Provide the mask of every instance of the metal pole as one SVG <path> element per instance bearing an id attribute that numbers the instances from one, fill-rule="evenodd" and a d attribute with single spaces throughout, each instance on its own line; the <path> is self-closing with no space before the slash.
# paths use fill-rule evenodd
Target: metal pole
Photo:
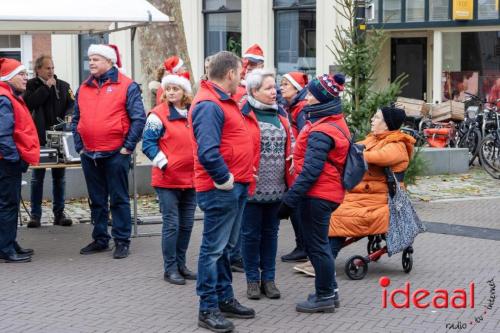
<path id="1" fill-rule="evenodd" d="M 132 159 L 133 157 L 132 170 L 132 175 L 133 197 L 133 223 L 134 237 L 138 237 L 137 218 L 138 212 L 137 197 L 136 170 L 136 152 L 134 148 Z M 138 28 L 134 27 L 131 30 L 131 78 L 134 79 L 135 73 L 135 49 L 134 44 L 136 29 Z"/>

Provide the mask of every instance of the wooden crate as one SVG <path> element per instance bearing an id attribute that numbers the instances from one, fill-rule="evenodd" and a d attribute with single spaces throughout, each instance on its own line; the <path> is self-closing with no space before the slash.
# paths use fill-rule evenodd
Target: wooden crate
<path id="1" fill-rule="evenodd" d="M 396 101 L 396 106 L 401 108 L 405 110 L 405 114 L 408 116 L 418 117 L 419 116 L 427 116 L 429 113 L 429 107 L 424 100 L 420 100 L 401 97 L 398 97 Z"/>
<path id="2" fill-rule="evenodd" d="M 449 120 L 462 121 L 464 120 L 465 109 L 465 105 L 461 102 L 451 101 L 448 101 L 433 105 L 432 109 L 432 113 L 431 113 L 433 121 L 445 121 Z"/>

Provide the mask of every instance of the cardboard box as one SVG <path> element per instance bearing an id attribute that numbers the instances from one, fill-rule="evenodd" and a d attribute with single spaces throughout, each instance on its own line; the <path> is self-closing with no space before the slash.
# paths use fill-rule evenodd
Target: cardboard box
<path id="1" fill-rule="evenodd" d="M 447 101 L 439 104 L 433 105 L 432 110 L 431 116 L 433 121 L 448 121 L 446 120 L 463 121 L 464 119 L 465 109 L 465 105 L 461 102 L 451 101 Z"/>
<path id="2" fill-rule="evenodd" d="M 404 109 L 407 116 L 417 117 L 422 116 L 428 116 L 430 109 L 426 102 L 422 100 L 413 99 L 401 97 L 398 97 L 396 101 L 396 106 Z"/>

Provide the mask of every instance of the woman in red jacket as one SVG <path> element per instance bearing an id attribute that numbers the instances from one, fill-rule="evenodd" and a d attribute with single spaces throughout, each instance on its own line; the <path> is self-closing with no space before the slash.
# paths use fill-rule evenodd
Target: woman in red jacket
<path id="1" fill-rule="evenodd" d="M 189 80 L 184 76 L 171 74 L 162 79 L 162 87 L 164 91 L 161 104 L 154 108 L 149 115 L 144 129 L 142 150 L 153 163 L 152 176 L 152 185 L 158 194 L 163 221 L 162 236 L 162 249 L 164 261 L 164 278 L 167 282 L 180 285 L 185 284 L 187 279 L 196 281 L 196 274 L 190 271 L 186 266 L 186 254 L 193 225 L 196 205 L 196 198 L 193 181 L 193 174 L 194 166 L 192 142 L 187 118 L 187 114 L 192 98 L 192 90 Z"/>
<path id="2" fill-rule="evenodd" d="M 308 78 L 306 74 L 301 72 L 289 72 L 283 76 L 280 85 L 281 94 L 286 103 L 284 107 L 288 114 L 291 124 L 294 138 L 297 138 L 300 131 L 305 124 L 305 117 L 302 111 L 307 104 L 306 97 L 308 90 L 305 88 L 308 83 Z M 290 218 L 293 228 L 295 236 L 296 246 L 294 250 L 287 254 L 282 256 L 281 260 L 285 262 L 299 262 L 308 260 L 305 251 L 302 236 L 300 230 L 300 215 L 295 211 Z"/>

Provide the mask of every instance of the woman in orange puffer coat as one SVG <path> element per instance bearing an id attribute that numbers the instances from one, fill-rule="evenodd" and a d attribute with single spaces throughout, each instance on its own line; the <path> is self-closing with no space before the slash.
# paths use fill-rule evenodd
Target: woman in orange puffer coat
<path id="1" fill-rule="evenodd" d="M 399 130 L 405 118 L 404 110 L 390 107 L 384 107 L 376 113 L 372 119 L 371 133 L 360 143 L 365 145 L 364 157 L 368 164 L 368 169 L 362 181 L 353 189 L 346 193 L 343 203 L 339 207 L 332 215 L 330 221 L 329 236 L 333 254 L 335 258 L 346 237 L 359 237 L 387 233 L 389 224 L 388 187 L 383 167 L 391 167 L 397 178 L 401 183 L 413 152 L 415 139 Z"/>

